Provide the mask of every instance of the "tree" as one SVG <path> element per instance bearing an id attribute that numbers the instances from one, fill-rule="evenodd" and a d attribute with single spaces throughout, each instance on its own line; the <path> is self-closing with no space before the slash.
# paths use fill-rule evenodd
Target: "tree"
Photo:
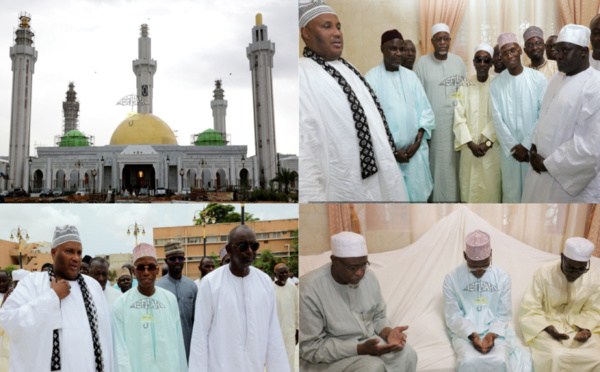
<path id="1" fill-rule="evenodd" d="M 210 203 L 200 212 L 201 218 L 196 221 L 194 225 L 202 225 L 204 216 L 215 217 L 215 223 L 224 223 L 241 222 L 241 213 L 235 212 L 235 208 L 233 205 L 225 204 L 214 203 Z M 258 221 L 260 218 L 255 217 L 250 213 L 245 212 L 245 221 Z"/>
<path id="2" fill-rule="evenodd" d="M 294 229 L 291 234 L 292 238 L 290 256 L 288 260 L 288 264 L 287 264 L 289 271 L 294 273 L 294 276 L 298 277 L 298 241 L 299 229 Z"/>
<path id="3" fill-rule="evenodd" d="M 270 249 L 266 249 L 261 252 L 259 257 L 254 261 L 253 266 L 261 270 L 272 278 L 275 275 L 273 270 L 275 265 L 281 262 L 281 260 L 276 258 L 273 254 Z"/>
<path id="4" fill-rule="evenodd" d="M 286 168 L 281 168 L 281 170 L 277 173 L 276 177 L 270 181 L 277 182 L 279 185 L 284 187 L 284 191 L 287 195 L 289 192 L 289 185 L 297 180 L 297 174 L 291 170 Z"/>
<path id="5" fill-rule="evenodd" d="M 11 264 L 1 269 L 7 272 L 12 279 L 12 271 L 19 269 L 20 268 L 14 265 Z"/>

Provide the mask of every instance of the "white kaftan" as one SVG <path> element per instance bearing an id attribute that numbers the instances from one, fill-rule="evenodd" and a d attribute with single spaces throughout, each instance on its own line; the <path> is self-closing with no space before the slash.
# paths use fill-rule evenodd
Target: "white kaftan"
<path id="1" fill-rule="evenodd" d="M 546 88 L 547 82 L 545 76 L 540 72 L 524 67 L 522 73 L 516 76 L 511 75 L 507 69 L 492 81 L 490 91 L 493 106 L 492 111 L 496 135 L 501 148 L 502 198 L 503 203 L 520 203 L 525 177 L 530 166 L 528 162 L 519 162 L 512 157 L 511 149 L 519 143 L 529 151 L 534 128 L 539 116 L 539 112 Z"/>
<path id="2" fill-rule="evenodd" d="M 561 269 L 561 262 L 547 264 L 538 269 L 523 296 L 519 313 L 519 320 L 525 341 L 531 348 L 535 370 L 547 372 L 570 371 L 600 371 L 600 277 L 593 269 L 581 276 L 573 282 L 568 282 Z M 560 333 L 565 333 L 569 336 L 568 340 L 558 341 L 551 337 L 544 329 L 552 324 Z M 592 337 L 583 343 L 573 339 L 579 329 L 589 329 L 592 333 Z"/>
<path id="3" fill-rule="evenodd" d="M 215 270 L 201 281 L 195 307 L 195 320 L 193 329 L 189 368 L 189 372 L 218 372 L 229 371 L 264 372 L 264 368 L 274 372 L 291 372 L 278 319 L 275 296 L 272 282 L 268 276 L 254 267 L 250 267 L 250 273 L 242 278 L 232 274 L 228 264 Z"/>
<path id="4" fill-rule="evenodd" d="M 105 287 L 104 292 L 103 290 L 106 299 L 108 308 L 111 316 L 112 316 L 112 309 L 113 305 L 116 301 L 123 293 L 119 290 L 112 288 L 108 283 Z"/>
<path id="5" fill-rule="evenodd" d="M 498 146 L 492 116 L 492 108 L 489 90 L 493 77 L 489 76 L 484 83 L 478 82 L 476 75 L 469 78 L 473 85 L 466 85 L 459 88 L 454 115 L 455 150 L 460 152 L 460 185 L 461 201 L 469 203 L 500 203 L 502 199 L 500 160 L 500 146 Z M 467 145 L 470 141 L 479 144 L 488 140 L 493 143 L 483 157 L 475 157 Z"/>
<path id="6" fill-rule="evenodd" d="M 600 71 L 591 68 L 572 76 L 558 74 L 550 83 L 545 95 L 533 140 L 539 154 L 545 158 L 544 165 L 549 171 L 538 174 L 531 167 L 527 174 L 523 193 L 522 202 L 566 203 L 598 203 L 600 199 Z"/>
<path id="7" fill-rule="evenodd" d="M 298 295 L 298 290 L 293 282 L 287 280 L 284 286 L 280 286 L 273 282 L 273 284 L 277 306 L 277 313 L 290 367 L 291 372 L 295 370 L 294 366 L 295 362 L 296 330 L 299 330 L 298 317 L 298 304 L 299 300 Z"/>
<path id="8" fill-rule="evenodd" d="M 597 70 L 600 70 L 600 60 L 595 60 L 592 55 L 592 50 L 590 50 L 589 53 L 589 58 L 590 66 Z"/>
<path id="9" fill-rule="evenodd" d="M 378 172 L 362 180 L 359 156 L 359 146 L 353 116 L 347 97 L 336 80 L 329 75 L 320 65 L 308 58 L 300 58 L 298 65 L 299 83 L 299 101 L 300 171 L 299 190 L 301 203 L 316 201 L 407 201 L 408 197 L 402 172 L 398 167 L 389 142 L 381 116 L 367 88 L 357 75 L 339 61 L 327 62 L 332 66 L 345 78 L 354 91 L 364 110 L 369 126 Z"/>
<path id="10" fill-rule="evenodd" d="M 425 130 L 420 147 L 408 163 L 397 163 L 403 173 L 410 202 L 426 202 L 433 189 L 433 181 L 430 170 L 429 161 L 429 148 L 427 140 L 431 138 L 431 134 L 435 127 L 435 119 L 430 105 L 422 85 L 415 73 L 403 67 L 399 67 L 399 71 L 387 71 L 383 62 L 366 73 L 365 77 L 376 93 L 380 101 L 393 137 L 398 150 L 406 150 L 414 143 L 420 128 Z"/>
<path id="11" fill-rule="evenodd" d="M 459 153 L 454 151 L 454 135 L 453 131 L 454 117 L 454 100 L 459 86 L 464 83 L 466 76 L 466 68 L 461 58 L 449 52 L 446 60 L 437 60 L 432 52 L 418 59 L 414 67 L 414 71 L 421 81 L 435 116 L 435 129 L 431 135 L 430 148 L 430 166 L 434 184 L 432 202 L 460 202 L 459 177 Z"/>
<path id="12" fill-rule="evenodd" d="M 32 272 L 20 281 L 17 287 L 4 304 L 0 312 L 0 322 L 10 339 L 10 370 L 14 372 L 50 371 L 54 329 L 59 329 L 61 368 L 61 372 L 95 372 L 96 368 L 92 336 L 81 289 L 77 281 L 68 281 L 71 287 L 70 294 L 61 301 L 57 295 L 50 287 L 48 272 Z M 98 318 L 97 324 L 105 372 L 113 371 L 113 346 L 109 313 L 104 295 L 98 281 L 86 275 L 82 275 L 93 298 Z"/>
<path id="13" fill-rule="evenodd" d="M 457 371 L 532 371 L 531 357 L 528 352 L 516 347 L 515 334 L 508 324 L 511 318 L 511 283 L 509 275 L 497 266 L 494 265 L 479 279 L 470 273 L 467 265 L 463 263 L 447 275 L 443 285 L 445 308 L 445 319 L 452 345 L 457 354 Z M 498 335 L 490 352 L 483 354 L 473 348 L 473 344 L 468 338 L 473 332 L 477 332 L 482 341 L 487 333 L 494 333 Z"/>

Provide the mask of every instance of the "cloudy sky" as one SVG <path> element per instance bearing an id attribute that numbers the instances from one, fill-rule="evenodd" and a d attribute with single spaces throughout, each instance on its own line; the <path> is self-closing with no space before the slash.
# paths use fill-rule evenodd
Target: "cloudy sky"
<path id="1" fill-rule="evenodd" d="M 54 205 L 6 204 L 2 206 L 0 217 L 0 240 L 10 240 L 11 231 L 20 227 L 27 230 L 30 237 L 29 242 L 51 241 L 55 227 L 68 224 L 77 226 L 83 241 L 84 253 L 93 256 L 101 254 L 130 253 L 135 245 L 134 235 L 126 236 L 127 228 L 136 222 L 144 226 L 146 234 L 138 237 L 138 242 L 153 243 L 153 228 L 158 227 L 185 226 L 193 225 L 194 212 L 205 207 L 205 203 L 195 204 L 96 205 L 92 204 Z M 245 211 L 263 220 L 270 220 L 298 218 L 298 204 L 246 204 Z M 239 203 L 235 207 L 237 212 L 241 212 L 241 207 Z"/>
<path id="2" fill-rule="evenodd" d="M 21 0 L 0 2 L 0 156 L 8 156 L 8 138 L 10 130 L 12 72 L 9 49 L 14 43 L 14 30 L 18 27 L 20 11 L 27 11 L 31 16 L 31 26 L 35 34 L 35 47 L 38 53 L 33 82 L 31 137 L 31 154 L 35 155 L 35 146 L 53 146 L 54 136 L 62 134 L 63 117 L 62 108 L 69 82 L 74 81 L 80 104 L 79 129 L 87 135 L 93 135 L 97 146 L 108 144 L 113 131 L 132 108 L 115 104 L 122 98 L 135 92 L 135 77 L 132 71 L 132 61 L 138 57 L 137 47 L 141 24 L 147 23 L 152 41 L 152 57 L 159 64 L 154 79 L 154 113 L 166 122 L 176 133 L 179 145 L 190 145 L 190 135 L 214 127 L 210 104 L 215 79 L 222 79 L 227 102 L 227 128 L 233 145 L 248 145 L 248 155 L 255 155 L 251 77 L 245 49 L 251 41 L 251 30 L 255 23 L 255 13 L 263 13 L 263 23 L 267 25 L 269 38 L 275 45 L 273 80 L 276 131 L 278 152 L 298 154 L 298 142 L 297 7 L 294 2 L 277 0 L 218 1 L 198 0 Z"/>

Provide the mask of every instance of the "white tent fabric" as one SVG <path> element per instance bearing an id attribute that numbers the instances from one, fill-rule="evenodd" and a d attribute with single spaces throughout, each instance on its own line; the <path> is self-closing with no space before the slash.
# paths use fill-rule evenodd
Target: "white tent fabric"
<path id="1" fill-rule="evenodd" d="M 382 294 L 387 304 L 387 313 L 393 325 L 409 325 L 408 333 L 408 343 L 418 352 L 418 371 L 455 371 L 456 358 L 446 331 L 443 313 L 444 306 L 442 286 L 446 274 L 463 262 L 464 238 L 469 232 L 479 229 L 490 233 L 493 252 L 493 264 L 498 265 L 510 275 L 512 283 L 512 314 L 511 326 L 516 333 L 518 346 L 524 346 L 523 336 L 516 317 L 523 294 L 530 282 L 534 273 L 541 265 L 558 260 L 560 256 L 542 251 L 527 245 L 494 228 L 487 222 L 466 208 L 462 208 L 442 219 L 414 243 L 404 248 L 388 252 L 369 255 L 370 267 L 379 278 Z M 330 261 L 331 251 L 313 256 L 301 256 L 299 261 L 300 291 L 302 293 L 302 275 L 323 265 Z M 592 256 L 592 268 L 600 272 L 600 260 Z"/>

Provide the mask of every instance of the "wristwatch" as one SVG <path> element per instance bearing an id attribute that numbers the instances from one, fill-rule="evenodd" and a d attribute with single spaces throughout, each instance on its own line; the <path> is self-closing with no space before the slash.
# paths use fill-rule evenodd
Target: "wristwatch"
<path id="1" fill-rule="evenodd" d="M 485 142 L 486 146 L 489 148 L 491 148 L 493 146 L 493 142 L 492 142 L 489 140 Z"/>

